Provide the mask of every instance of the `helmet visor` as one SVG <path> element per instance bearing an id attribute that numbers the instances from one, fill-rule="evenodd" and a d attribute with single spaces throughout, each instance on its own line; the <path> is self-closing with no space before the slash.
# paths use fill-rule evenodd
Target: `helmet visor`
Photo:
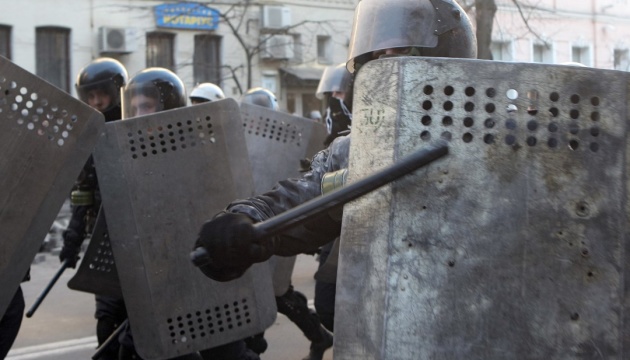
<path id="1" fill-rule="evenodd" d="M 351 75 L 346 68 L 345 63 L 337 66 L 332 66 L 326 67 L 323 73 L 316 92 L 316 96 L 320 100 L 324 98 L 324 93 L 331 92 L 329 93 L 338 92 L 347 92 L 349 86 Z"/>
<path id="2" fill-rule="evenodd" d="M 120 104 L 120 92 L 118 87 L 112 80 L 102 80 L 102 81 L 80 86 L 76 86 L 77 94 L 80 100 L 94 108 L 102 112 L 104 112 Z"/>
<path id="3" fill-rule="evenodd" d="M 157 86 L 150 82 L 138 84 L 130 84 L 122 90 L 122 119 L 126 119 L 139 116 L 155 113 L 164 110 L 164 102 L 161 96 L 160 90 Z"/>

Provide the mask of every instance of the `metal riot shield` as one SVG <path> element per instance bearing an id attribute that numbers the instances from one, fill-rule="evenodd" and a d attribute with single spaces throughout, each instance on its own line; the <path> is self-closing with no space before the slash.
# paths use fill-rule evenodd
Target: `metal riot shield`
<path id="1" fill-rule="evenodd" d="M 245 103 L 241 103 L 241 113 L 243 120 L 246 140 L 255 186 L 255 192 L 259 194 L 271 190 L 277 181 L 299 176 L 301 161 L 312 157 L 315 153 L 324 148 L 323 144 L 327 134 L 325 125 L 312 120 L 276 111 L 263 107 Z M 291 283 L 291 277 L 295 263 L 295 257 L 274 257 L 270 263 L 273 269 L 273 277 L 274 291 L 276 296 L 284 295 Z"/>
<path id="2" fill-rule="evenodd" d="M 143 359 L 165 359 L 217 346 L 261 332 L 274 322 L 276 312 L 268 265 L 257 264 L 238 280 L 222 284 L 208 279 L 189 261 L 189 254 L 201 225 L 235 199 L 252 195 L 252 178 L 238 105 L 232 98 L 110 123 L 106 125 L 105 136 L 93 152 L 113 251 L 136 348 Z"/>
<path id="3" fill-rule="evenodd" d="M 118 298 L 122 297 L 122 292 L 115 262 L 112 250 L 104 212 L 101 207 L 98 213 L 88 246 L 78 269 L 73 277 L 69 280 L 67 284 L 70 289 L 101 295 L 109 296 Z"/>
<path id="4" fill-rule="evenodd" d="M 0 57 L 0 154 L 0 173 L 0 239 L 0 316 L 4 313 L 57 215 L 83 165 L 89 156 L 98 139 L 98 133 L 105 123 L 101 114 L 40 78 L 19 67 L 4 57 Z"/>
<path id="5" fill-rule="evenodd" d="M 349 182 L 439 138 L 449 141 L 449 155 L 416 173 L 344 207 L 335 325 L 335 359 L 566 359 L 629 359 L 630 334 L 627 297 L 628 201 L 628 135 L 629 73 L 568 66 L 431 58 L 407 57 L 372 61 L 360 70 L 355 83 L 353 136 L 350 157 Z"/>

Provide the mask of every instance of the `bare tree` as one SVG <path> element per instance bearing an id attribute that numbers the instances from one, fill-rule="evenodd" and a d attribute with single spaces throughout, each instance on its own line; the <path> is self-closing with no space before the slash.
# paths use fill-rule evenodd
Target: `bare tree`
<path id="1" fill-rule="evenodd" d="M 475 10 L 476 30 L 478 58 L 481 59 L 492 59 L 492 55 L 490 47 L 492 39 L 492 33 L 494 20 L 497 9 L 497 6 L 494 0 L 475 0 Z"/>
<path id="2" fill-rule="evenodd" d="M 258 19 L 253 19 L 248 16 L 251 8 L 255 6 L 260 6 L 261 4 L 245 0 L 230 5 L 227 9 L 219 13 L 221 20 L 229 28 L 241 47 L 244 53 L 244 64 L 233 67 L 229 66 L 232 76 L 236 83 L 239 91 L 243 92 L 235 74 L 235 68 L 243 67 L 246 72 L 246 82 L 247 88 L 251 88 L 253 81 L 253 73 L 256 57 L 264 51 L 272 50 L 271 46 L 279 47 L 286 46 L 292 46 L 293 42 L 270 44 L 270 40 L 275 36 L 280 35 L 287 35 L 289 36 L 299 28 L 304 28 L 308 25 L 315 25 L 319 27 L 326 27 L 332 33 L 337 32 L 334 26 L 334 22 L 329 20 L 321 21 L 308 20 L 278 29 L 272 29 L 263 31 L 258 27 L 253 28 L 250 24 Z M 198 3 L 199 6 L 208 7 L 207 3 Z"/>
<path id="3" fill-rule="evenodd" d="M 491 47 L 493 28 L 496 12 L 499 11 L 495 0 L 462 0 L 461 5 L 468 14 L 474 11 L 476 26 L 477 48 L 479 59 L 492 59 Z M 544 44 L 549 46 L 548 42 L 539 35 L 536 30 L 531 27 L 529 21 L 529 17 L 525 13 L 523 9 L 523 5 L 520 0 L 511 0 L 514 5 L 517 9 L 522 20 L 529 32 L 532 34 Z M 533 10 L 535 7 L 529 7 Z"/>

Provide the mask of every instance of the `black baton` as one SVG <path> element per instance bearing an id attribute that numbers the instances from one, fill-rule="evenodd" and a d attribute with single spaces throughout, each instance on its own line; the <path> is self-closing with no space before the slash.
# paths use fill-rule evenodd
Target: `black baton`
<path id="1" fill-rule="evenodd" d="M 26 313 L 26 318 L 30 318 L 41 304 L 47 295 L 55 284 L 62 274 L 68 267 L 68 258 L 62 262 L 61 267 L 55 274 L 49 283 L 43 291 L 39 296 L 31 307 Z"/>
<path id="2" fill-rule="evenodd" d="M 105 349 L 107 349 L 116 339 L 126 326 L 128 326 L 128 319 L 125 319 L 107 339 L 97 348 L 95 353 L 92 357 L 92 360 L 96 360 L 99 359 L 102 355 Z"/>
<path id="3" fill-rule="evenodd" d="M 264 238 L 274 236 L 292 228 L 358 198 L 411 172 L 447 154 L 448 147 L 443 141 L 440 145 L 431 148 L 419 150 L 405 157 L 400 161 L 362 179 L 323 196 L 317 197 L 267 220 L 253 225 L 257 238 Z M 205 248 L 199 247 L 190 253 L 191 260 L 195 266 L 199 267 L 211 262 Z"/>

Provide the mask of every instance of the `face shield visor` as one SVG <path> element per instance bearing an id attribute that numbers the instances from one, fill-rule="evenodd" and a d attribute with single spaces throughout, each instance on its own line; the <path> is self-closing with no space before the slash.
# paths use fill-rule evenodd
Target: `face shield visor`
<path id="1" fill-rule="evenodd" d="M 351 75 L 346 68 L 345 63 L 339 65 L 326 67 L 323 73 L 316 92 L 316 97 L 321 100 L 324 99 L 324 93 L 330 93 L 340 92 L 344 93 L 348 91 L 351 79 Z"/>

